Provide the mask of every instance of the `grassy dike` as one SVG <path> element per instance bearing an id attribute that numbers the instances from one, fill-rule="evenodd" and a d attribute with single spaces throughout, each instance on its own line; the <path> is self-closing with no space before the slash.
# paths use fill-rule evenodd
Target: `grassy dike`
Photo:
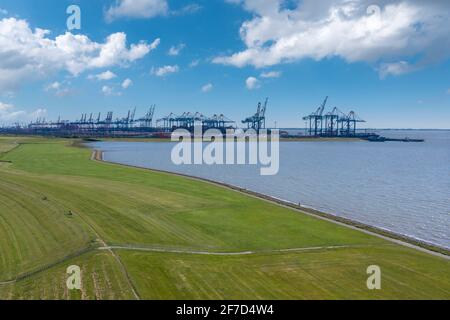
<path id="1" fill-rule="evenodd" d="M 73 141 L 59 139 L 19 138 L 0 138 L 0 299 L 363 299 L 423 299 L 450 299 L 450 261 L 330 222 L 321 220 L 278 205 L 203 182 L 163 173 L 92 161 L 90 150 L 73 146 Z M 83 287 L 81 292 L 67 290 L 65 269 L 72 264 L 81 266 Z M 367 266 L 376 264 L 382 269 L 382 290 L 371 291 L 366 288 Z"/>

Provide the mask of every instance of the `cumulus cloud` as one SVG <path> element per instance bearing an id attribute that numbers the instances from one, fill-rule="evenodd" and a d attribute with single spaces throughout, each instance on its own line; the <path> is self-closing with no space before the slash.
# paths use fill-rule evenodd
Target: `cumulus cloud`
<path id="1" fill-rule="evenodd" d="M 281 76 L 281 72 L 277 71 L 271 71 L 267 72 L 264 72 L 260 74 L 261 78 L 279 78 Z"/>
<path id="2" fill-rule="evenodd" d="M 102 93 L 105 95 L 111 95 L 113 91 L 112 87 L 106 86 L 106 85 L 102 87 Z"/>
<path id="3" fill-rule="evenodd" d="M 253 77 L 248 77 L 246 80 L 246 86 L 248 90 L 254 90 L 260 88 L 261 85 L 259 80 L 257 78 Z"/>
<path id="4" fill-rule="evenodd" d="M 193 68 L 198 66 L 200 64 L 200 60 L 198 59 L 194 60 L 189 64 L 189 67 Z"/>
<path id="5" fill-rule="evenodd" d="M 46 87 L 45 89 L 46 91 L 57 90 L 61 88 L 61 83 L 56 81 L 52 83 L 47 86 Z"/>
<path id="6" fill-rule="evenodd" d="M 105 16 L 106 20 L 110 22 L 116 19 L 121 18 L 152 18 L 158 16 L 163 16 L 169 14 L 169 6 L 167 0 L 119 0 L 105 12 Z"/>
<path id="7" fill-rule="evenodd" d="M 105 85 L 104 85 L 101 90 L 102 94 L 105 96 L 119 96 L 123 93 L 119 92 L 116 92 L 113 87 Z"/>
<path id="8" fill-rule="evenodd" d="M 213 88 L 214 87 L 212 83 L 207 83 L 209 84 L 204 84 L 206 85 L 202 86 L 201 91 L 204 93 L 210 92 Z"/>
<path id="9" fill-rule="evenodd" d="M 118 19 L 123 18 L 146 19 L 153 18 L 159 16 L 178 16 L 196 13 L 203 8 L 195 2 L 174 10 L 171 10 L 167 0 L 116 0 L 115 4 L 110 7 L 105 13 L 105 18 L 108 23 Z"/>
<path id="10" fill-rule="evenodd" d="M 65 86 L 65 84 L 56 81 L 44 87 L 44 89 L 46 92 L 50 92 L 54 94 L 55 96 L 60 97 L 64 97 L 69 95 L 73 93 L 73 91 L 69 88 Z"/>
<path id="11" fill-rule="evenodd" d="M 149 46 L 150 51 L 151 51 L 157 48 L 159 45 L 161 41 L 160 38 L 158 38 L 154 40 Z"/>
<path id="12" fill-rule="evenodd" d="M 318 60 L 333 57 L 339 57 L 349 62 L 368 62 L 386 74 L 401 74 L 406 72 L 404 61 L 414 60 L 420 57 L 408 70 L 414 70 L 426 65 L 450 57 L 450 32 L 448 32 L 448 22 L 450 18 L 450 2 L 439 0 L 435 1 L 403 0 L 379 0 L 380 7 L 373 6 L 371 0 L 330 0 L 322 1 L 310 0 L 296 1 L 274 0 L 263 1 L 251 0 L 227 0 L 231 2 L 242 5 L 244 9 L 252 13 L 253 17 L 243 23 L 240 29 L 240 36 L 247 49 L 228 56 L 217 56 L 213 61 L 217 63 L 242 67 L 248 65 L 259 67 L 266 67 L 307 58 Z M 380 63 L 393 64 L 378 67 Z"/>
<path id="13" fill-rule="evenodd" d="M 194 3 L 190 4 L 189 4 L 179 9 L 170 11 L 172 12 L 169 13 L 174 16 L 178 16 L 196 13 L 202 9 L 202 6 L 198 4 Z"/>
<path id="14" fill-rule="evenodd" d="M 123 89 L 128 89 L 131 85 L 132 87 L 133 81 L 131 79 L 128 78 L 124 80 L 121 85 Z"/>
<path id="15" fill-rule="evenodd" d="M 15 90 L 22 82 L 46 77 L 60 71 L 67 71 L 73 76 L 77 76 L 87 70 L 117 66 L 123 66 L 142 58 L 158 46 L 160 40 L 156 39 L 153 43 L 149 44 L 142 42 L 128 46 L 126 34 L 121 32 L 112 34 L 102 43 L 95 42 L 84 35 L 77 35 L 67 32 L 53 39 L 48 36 L 50 31 L 37 28 L 33 30 L 26 20 L 11 18 L 0 19 L 0 92 L 7 92 Z"/>
<path id="16" fill-rule="evenodd" d="M 6 125 L 18 122 L 25 122 L 33 120 L 37 118 L 45 116 L 47 114 L 47 110 L 43 108 L 39 108 L 33 111 L 29 112 L 22 110 L 18 110 L 14 105 L 0 102 L 0 125 Z"/>
<path id="17" fill-rule="evenodd" d="M 180 53 L 186 46 L 185 44 L 180 44 L 176 46 L 172 46 L 169 50 L 168 53 L 168 55 L 173 56 L 178 56 Z"/>
<path id="18" fill-rule="evenodd" d="M 23 111 L 16 111 L 13 105 L 0 102 L 0 120 L 2 123 L 9 122 L 9 121 L 17 119 L 19 117 L 24 115 L 26 113 Z"/>
<path id="19" fill-rule="evenodd" d="M 108 70 L 108 71 L 103 72 L 95 75 L 89 75 L 88 78 L 91 79 L 95 79 L 101 81 L 105 81 L 113 79 L 117 77 L 118 76 L 114 73 Z"/>
<path id="20" fill-rule="evenodd" d="M 418 67 L 410 65 L 408 62 L 404 61 L 398 61 L 400 62 L 390 63 L 382 63 L 380 66 L 379 70 L 380 78 L 384 78 L 390 75 L 396 76 L 408 73 L 415 71 Z"/>
<path id="21" fill-rule="evenodd" d="M 151 73 L 156 76 L 163 77 L 169 74 L 176 73 L 179 71 L 179 66 L 177 65 L 167 65 L 162 67 L 156 68 L 152 68 Z"/>

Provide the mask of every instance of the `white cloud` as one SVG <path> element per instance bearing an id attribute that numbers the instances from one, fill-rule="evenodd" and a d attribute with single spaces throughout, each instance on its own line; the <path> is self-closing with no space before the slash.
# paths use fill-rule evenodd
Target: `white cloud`
<path id="1" fill-rule="evenodd" d="M 56 81 L 57 82 L 54 82 L 48 85 L 45 89 L 47 91 L 53 90 L 57 90 L 60 89 L 61 85 L 61 83 L 60 83 Z"/>
<path id="2" fill-rule="evenodd" d="M 64 97 L 69 95 L 73 93 L 73 92 L 70 88 L 64 87 L 63 88 L 63 84 L 57 81 L 47 85 L 44 89 L 46 90 L 45 91 L 54 93 L 55 96 L 60 97 Z"/>
<path id="3" fill-rule="evenodd" d="M 205 93 L 210 92 L 214 87 L 212 83 L 209 83 L 207 84 L 203 86 L 202 85 L 201 91 Z"/>
<path id="4" fill-rule="evenodd" d="M 68 88 L 63 88 L 55 92 L 55 95 L 58 97 L 65 97 L 73 94 L 75 92 L 72 89 Z"/>
<path id="5" fill-rule="evenodd" d="M 384 78 L 390 75 L 396 76 L 412 72 L 417 68 L 415 66 L 411 66 L 408 62 L 404 61 L 398 61 L 400 62 L 392 63 L 382 63 L 380 66 L 379 70 L 380 78 Z"/>
<path id="6" fill-rule="evenodd" d="M 17 117 L 23 116 L 22 115 L 26 112 L 22 111 L 16 111 L 13 105 L 0 102 L 0 122 L 6 122 L 17 119 Z"/>
<path id="7" fill-rule="evenodd" d="M 176 46 L 172 46 L 170 49 L 169 48 L 168 55 L 173 56 L 178 56 L 182 50 L 187 46 L 183 43 Z"/>
<path id="8" fill-rule="evenodd" d="M 123 89 L 128 89 L 133 83 L 134 82 L 130 79 L 129 78 L 125 79 L 122 83 L 122 85 L 121 85 Z"/>
<path id="9" fill-rule="evenodd" d="M 119 92 L 116 92 L 113 87 L 105 85 L 104 85 L 101 90 L 102 94 L 106 96 L 119 96 L 123 93 Z"/>
<path id="10" fill-rule="evenodd" d="M 263 78 L 279 78 L 281 76 L 281 72 L 277 71 L 272 71 L 268 72 L 264 72 L 260 74 L 262 75 L 259 75 Z"/>
<path id="11" fill-rule="evenodd" d="M 118 0 L 115 5 L 111 6 L 105 13 L 106 20 L 110 22 L 116 19 L 121 18 L 152 18 L 158 16 L 163 16 L 169 14 L 169 6 L 167 0 Z"/>
<path id="12" fill-rule="evenodd" d="M 11 124 L 17 122 L 25 122 L 37 119 L 35 118 L 46 116 L 47 110 L 43 108 L 40 108 L 33 111 L 29 112 L 23 110 L 19 110 L 13 105 L 0 102 L 0 124 Z"/>
<path id="13" fill-rule="evenodd" d="M 190 4 L 189 4 L 177 10 L 174 10 L 169 13 L 174 16 L 178 16 L 196 13 L 202 9 L 202 6 L 198 4 L 194 3 Z"/>
<path id="14" fill-rule="evenodd" d="M 421 56 L 413 69 L 417 69 L 431 63 L 450 57 L 450 32 L 448 32 L 448 22 L 450 18 L 450 1 L 386 0 L 380 2 L 381 7 L 371 6 L 373 0 L 333 0 L 321 1 L 311 0 L 295 1 L 273 0 L 264 1 L 250 0 L 227 0 L 241 5 L 254 16 L 243 23 L 240 29 L 240 35 L 247 49 L 228 56 L 216 57 L 212 62 L 240 67 L 251 65 L 258 67 L 271 66 L 307 58 L 318 60 L 333 57 L 339 57 L 349 62 L 366 62 L 377 65 L 381 63 L 396 63 Z"/>
<path id="15" fill-rule="evenodd" d="M 126 34 L 121 32 L 112 34 L 102 43 L 95 42 L 84 35 L 67 32 L 53 39 L 48 37 L 50 31 L 37 28 L 32 30 L 27 21 L 14 18 L 5 18 L 0 20 L 0 93 L 14 91 L 23 81 L 45 78 L 59 71 L 68 71 L 71 75 L 76 76 L 87 70 L 117 66 L 123 66 L 144 57 L 160 43 L 158 38 L 151 44 L 142 42 L 128 46 Z"/>
<path id="16" fill-rule="evenodd" d="M 200 64 L 200 60 L 198 59 L 194 60 L 189 64 L 189 67 L 193 68 L 194 67 L 198 66 Z"/>
<path id="17" fill-rule="evenodd" d="M 150 51 L 151 51 L 157 48 L 159 45 L 161 41 L 160 38 L 158 38 L 154 40 L 149 46 Z"/>
<path id="18" fill-rule="evenodd" d="M 248 77 L 246 80 L 246 85 L 247 89 L 252 90 L 260 88 L 260 82 L 257 78 L 253 77 Z"/>
<path id="19" fill-rule="evenodd" d="M 105 95 L 111 95 L 113 91 L 114 90 L 110 87 L 105 85 L 105 86 L 102 87 L 102 93 Z"/>
<path id="20" fill-rule="evenodd" d="M 202 6 L 196 3 L 192 3 L 175 10 L 170 10 L 169 5 L 167 0 L 116 0 L 116 3 L 105 12 L 105 18 L 107 22 L 111 22 L 117 19 L 124 18 L 147 19 L 159 16 L 180 16 L 195 13 L 202 9 Z"/>
<path id="21" fill-rule="evenodd" d="M 108 70 L 108 71 L 103 72 L 99 74 L 93 75 L 89 75 L 88 78 L 91 79 L 96 79 L 100 81 L 105 81 L 113 79 L 117 77 L 117 75 L 112 72 Z"/>
<path id="22" fill-rule="evenodd" d="M 172 73 L 177 73 L 179 70 L 179 66 L 177 65 L 167 65 L 162 67 L 156 68 L 152 68 L 151 74 L 161 77 L 165 76 Z"/>

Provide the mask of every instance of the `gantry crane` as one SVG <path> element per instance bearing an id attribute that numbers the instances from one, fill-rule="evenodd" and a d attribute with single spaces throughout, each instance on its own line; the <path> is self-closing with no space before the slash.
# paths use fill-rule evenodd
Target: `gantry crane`
<path id="1" fill-rule="evenodd" d="M 265 116 L 268 104 L 269 97 L 268 99 L 267 97 L 263 106 L 260 101 L 258 104 L 256 114 L 243 120 L 242 123 L 247 125 L 247 128 L 251 128 L 257 131 L 258 132 L 266 127 L 266 116 Z"/>
<path id="2" fill-rule="evenodd" d="M 315 112 L 305 117 L 304 116 L 302 120 L 309 121 L 309 134 L 311 135 L 318 136 L 322 134 L 323 130 L 324 119 L 323 114 L 325 108 L 328 100 L 328 95 L 323 102 L 318 108 Z"/>

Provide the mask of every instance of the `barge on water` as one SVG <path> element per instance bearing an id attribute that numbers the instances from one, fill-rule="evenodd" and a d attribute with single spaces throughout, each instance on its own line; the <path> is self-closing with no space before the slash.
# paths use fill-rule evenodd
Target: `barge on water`
<path id="1" fill-rule="evenodd" d="M 407 137 L 403 138 L 388 138 L 377 135 L 373 135 L 375 136 L 371 136 L 366 139 L 367 140 L 371 142 L 423 142 L 426 140 L 422 139 L 411 139 Z"/>

